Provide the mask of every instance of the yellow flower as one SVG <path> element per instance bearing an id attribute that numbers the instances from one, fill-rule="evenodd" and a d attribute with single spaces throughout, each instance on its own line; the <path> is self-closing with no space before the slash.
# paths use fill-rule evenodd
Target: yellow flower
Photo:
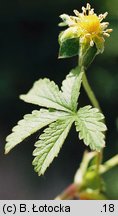
<path id="1" fill-rule="evenodd" d="M 64 31 L 60 36 L 60 41 L 62 41 L 69 38 L 80 38 L 80 44 L 90 45 L 92 47 L 95 43 L 97 48 L 100 52 L 103 52 L 104 48 L 104 41 L 105 43 L 104 36 L 108 37 L 111 35 L 108 33 L 112 32 L 112 29 L 107 29 L 107 28 L 109 24 L 108 22 L 102 22 L 106 17 L 108 13 L 100 14 L 98 17 L 96 13 L 94 13 L 94 8 L 91 8 L 90 4 L 87 3 L 86 8 L 84 7 L 82 7 L 82 13 L 76 10 L 74 10 L 74 12 L 76 16 L 71 16 L 64 14 L 60 16 L 62 18 L 63 22 L 64 23 L 60 23 L 60 26 L 69 26 L 69 28 Z"/>

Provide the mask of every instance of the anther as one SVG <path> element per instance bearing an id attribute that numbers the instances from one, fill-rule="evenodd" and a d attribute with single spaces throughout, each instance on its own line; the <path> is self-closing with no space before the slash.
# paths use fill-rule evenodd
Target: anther
<path id="1" fill-rule="evenodd" d="M 91 7 L 89 3 L 88 2 L 86 8 L 88 11 L 92 8 Z"/>
<path id="2" fill-rule="evenodd" d="M 73 12 L 74 12 L 76 16 L 80 16 L 80 14 L 78 10 L 73 10 Z"/>

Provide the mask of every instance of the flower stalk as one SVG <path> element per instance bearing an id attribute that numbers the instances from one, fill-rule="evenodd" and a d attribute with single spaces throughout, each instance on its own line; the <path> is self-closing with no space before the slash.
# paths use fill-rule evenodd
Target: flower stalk
<path id="1" fill-rule="evenodd" d="M 91 102 L 94 107 L 99 109 L 101 112 L 102 114 L 102 111 L 98 101 L 96 98 L 96 97 L 90 86 L 85 73 L 84 69 L 82 68 L 83 73 L 84 72 L 83 74 L 83 78 L 82 83 L 85 90 Z M 96 167 L 96 171 L 99 172 L 99 167 L 102 161 L 103 157 L 103 148 L 101 151 L 97 153 L 97 158 Z"/>
<path id="2" fill-rule="evenodd" d="M 84 69 L 82 68 L 83 73 L 84 71 L 82 83 L 85 90 L 92 104 L 95 108 L 97 108 L 102 112 L 101 108 L 97 99 L 96 98 L 96 97 L 90 86 L 85 73 Z"/>

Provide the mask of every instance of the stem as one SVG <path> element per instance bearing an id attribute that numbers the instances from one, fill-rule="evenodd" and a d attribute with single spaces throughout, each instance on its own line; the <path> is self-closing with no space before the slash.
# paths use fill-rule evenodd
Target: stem
<path id="1" fill-rule="evenodd" d="M 102 165 L 100 167 L 100 174 L 103 174 L 108 171 L 112 168 L 116 166 L 118 166 L 118 153 L 117 155 L 107 161 Z"/>
<path id="2" fill-rule="evenodd" d="M 99 104 L 91 88 L 89 84 L 86 76 L 85 72 L 84 70 L 83 78 L 83 82 L 82 83 L 85 90 L 93 106 L 97 108 L 102 112 Z"/>
<path id="3" fill-rule="evenodd" d="M 99 109 L 101 112 L 102 114 L 102 111 L 98 101 L 95 95 L 90 86 L 85 73 L 84 67 L 81 67 L 81 70 L 84 72 L 83 77 L 82 83 L 85 90 L 91 102 L 94 107 Z M 99 151 L 101 152 L 98 152 L 97 164 L 96 163 L 97 168 L 96 166 L 96 171 L 99 172 L 99 167 L 101 163 L 103 156 L 103 150 Z"/>
<path id="4" fill-rule="evenodd" d="M 57 200 L 70 200 L 75 198 L 76 196 L 77 191 L 78 193 L 78 188 L 76 184 L 72 183 L 74 184 L 71 184 L 59 195 L 54 199 Z"/>
<path id="5" fill-rule="evenodd" d="M 78 65 L 80 68 L 80 70 L 84 72 L 83 74 L 83 78 L 82 83 L 85 90 L 92 104 L 95 108 L 97 108 L 102 112 L 101 108 L 97 99 L 95 96 L 95 95 L 90 86 L 85 73 L 85 68 L 83 64 L 83 60 L 85 55 L 85 51 L 81 45 L 80 52 L 78 61 Z"/>

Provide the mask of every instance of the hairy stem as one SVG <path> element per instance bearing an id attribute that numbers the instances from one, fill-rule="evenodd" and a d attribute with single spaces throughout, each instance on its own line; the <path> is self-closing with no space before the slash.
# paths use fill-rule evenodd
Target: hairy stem
<path id="1" fill-rule="evenodd" d="M 76 184 L 72 183 L 74 184 L 71 184 L 59 195 L 54 199 L 57 200 L 70 200 L 76 198 L 76 196 L 75 198 L 77 191 L 78 193 L 78 188 Z"/>
<path id="2" fill-rule="evenodd" d="M 91 88 L 89 84 L 86 76 L 85 72 L 84 70 L 83 78 L 83 82 L 82 83 L 85 90 L 93 106 L 97 108 L 102 112 L 99 104 Z"/>
<path id="3" fill-rule="evenodd" d="M 116 166 L 118 166 L 118 154 L 116 155 L 107 161 L 102 165 L 100 167 L 100 174 L 103 174 L 108 171 L 112 168 Z"/>
<path id="4" fill-rule="evenodd" d="M 98 101 L 93 91 L 92 90 L 90 85 L 87 79 L 84 68 L 85 67 L 81 67 L 81 71 L 82 71 L 84 72 L 83 74 L 83 78 L 82 83 L 85 90 L 91 102 L 94 107 L 99 109 L 102 114 L 102 111 Z M 102 149 L 99 153 L 98 151 L 98 154 L 96 166 L 96 171 L 99 172 L 99 167 L 102 161 L 103 155 L 103 151 Z"/>

